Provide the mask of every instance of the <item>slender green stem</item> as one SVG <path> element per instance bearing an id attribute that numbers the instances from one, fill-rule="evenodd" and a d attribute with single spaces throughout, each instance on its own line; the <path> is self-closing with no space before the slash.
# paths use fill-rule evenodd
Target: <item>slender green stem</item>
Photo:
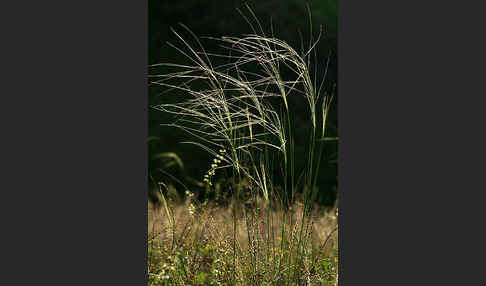
<path id="1" fill-rule="evenodd" d="M 312 188 L 313 190 L 316 186 L 318 176 L 319 172 L 322 155 L 324 147 L 324 141 L 321 141 L 319 144 L 319 153 L 317 158 L 317 162 L 316 169 L 312 186 Z"/>
<path id="2" fill-rule="evenodd" d="M 292 127 L 291 123 L 290 114 L 288 110 L 286 112 L 287 116 L 288 130 L 288 140 L 289 148 L 287 148 L 289 152 L 290 170 L 287 170 L 287 174 L 289 172 L 290 172 L 290 176 L 291 182 L 290 181 L 291 197 L 290 202 L 286 203 L 289 205 L 287 207 L 292 205 L 294 201 L 295 196 L 295 192 L 294 163 L 294 141 L 292 135 Z M 285 167 L 287 168 L 287 164 Z"/>

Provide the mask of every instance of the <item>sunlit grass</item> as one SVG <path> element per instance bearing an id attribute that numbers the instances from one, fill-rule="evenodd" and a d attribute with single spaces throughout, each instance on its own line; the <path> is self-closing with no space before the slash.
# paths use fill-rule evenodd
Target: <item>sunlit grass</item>
<path id="1" fill-rule="evenodd" d="M 158 110 L 175 115 L 176 121 L 164 125 L 185 130 L 194 139 L 183 143 L 192 144 L 211 154 L 213 161 L 208 163 L 209 168 L 203 180 L 208 190 L 214 189 L 213 180 L 215 174 L 221 172 L 234 181 L 228 187 L 233 199 L 228 208 L 195 206 L 196 201 L 184 207 L 169 206 L 164 194 L 167 184 L 159 182 L 165 218 L 152 225 L 152 233 L 157 233 L 149 243 L 150 260 L 149 269 L 152 281 L 177 285 L 193 284 L 216 285 L 331 285 L 335 278 L 335 247 L 325 249 L 330 236 L 336 229 L 336 219 L 329 221 L 330 215 L 314 211 L 313 198 L 318 190 L 316 185 L 325 139 L 326 121 L 332 99 L 326 86 L 327 63 L 318 65 L 316 49 L 321 33 L 299 52 L 284 41 L 266 34 L 256 16 L 248 9 L 253 21 L 241 13 L 254 33 L 237 37 L 214 38 L 229 51 L 224 55 L 207 52 L 197 37 L 185 25 L 180 26 L 197 44 L 193 48 L 180 32 L 172 30 L 184 48 L 171 44 L 190 64 L 156 64 L 176 70 L 166 74 L 153 75 L 151 84 L 167 87 L 166 95 L 175 90 L 183 92 L 186 97 L 183 101 L 152 106 Z M 289 97 L 299 97 L 308 107 L 309 143 L 305 153 L 297 155 L 293 135 L 296 128 L 292 119 L 293 108 L 289 104 Z M 295 170 L 296 156 L 307 159 L 305 170 Z M 223 57 L 228 63 L 217 66 L 212 62 Z M 303 190 L 297 202 L 297 189 Z"/>
<path id="2" fill-rule="evenodd" d="M 303 210 L 302 205 L 297 204 L 292 211 L 274 210 L 268 213 L 270 220 L 266 219 L 267 215 L 262 200 L 260 210 L 246 210 L 237 214 L 236 253 L 233 253 L 234 220 L 232 207 L 205 206 L 196 207 L 189 198 L 184 205 L 171 205 L 172 220 L 168 218 L 164 209 L 155 209 L 150 205 L 148 229 L 149 235 L 148 247 L 149 251 L 148 259 L 149 285 L 284 285 L 293 273 L 291 265 L 297 265 L 300 276 L 293 279 L 292 285 L 334 285 L 337 268 L 337 218 L 334 211 L 314 210 L 312 215 L 313 221 L 308 230 L 308 242 L 301 256 L 297 257 L 290 255 L 297 246 L 297 233 L 300 226 L 298 222 Z M 283 223 L 287 224 L 285 232 L 281 232 Z M 293 217 L 294 225 L 289 225 L 290 217 Z M 233 264 L 236 256 L 236 265 Z"/>

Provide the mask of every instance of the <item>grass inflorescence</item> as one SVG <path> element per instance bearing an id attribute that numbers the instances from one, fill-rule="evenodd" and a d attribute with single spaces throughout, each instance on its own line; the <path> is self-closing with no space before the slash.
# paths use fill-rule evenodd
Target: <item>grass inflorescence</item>
<path id="1" fill-rule="evenodd" d="M 227 55 L 207 52 L 197 37 L 186 26 L 180 25 L 196 44 L 196 49 L 178 31 L 172 30 L 182 44 L 182 48 L 171 44 L 190 64 L 154 64 L 175 70 L 171 72 L 152 76 L 152 84 L 168 87 L 166 94 L 172 90 L 182 91 L 186 96 L 183 101 L 161 104 L 153 107 L 163 112 L 174 114 L 177 118 L 174 122 L 165 125 L 185 130 L 194 140 L 182 143 L 193 144 L 211 154 L 212 160 L 203 180 L 209 190 L 214 188 L 213 179 L 216 173 L 223 172 L 234 181 L 227 186 L 233 194 L 231 203 L 225 210 L 198 205 L 191 195 L 187 218 L 179 219 L 167 202 L 161 189 L 165 219 L 160 225 L 153 224 L 152 237 L 149 244 L 149 281 L 154 284 L 171 285 L 331 285 L 336 282 L 336 252 L 322 249 L 335 231 L 336 220 L 324 227 L 316 227 L 316 221 L 328 215 L 317 216 L 313 208 L 313 198 L 318 190 L 316 185 L 325 139 L 326 121 L 332 99 L 325 85 L 326 63 L 322 65 L 323 77 L 319 80 L 316 47 L 321 35 L 311 39 L 307 49 L 302 43 L 300 53 L 285 42 L 265 33 L 256 16 L 248 9 L 253 20 L 241 13 L 254 33 L 237 37 L 213 38 L 229 51 Z M 300 97 L 308 107 L 309 143 L 305 154 L 296 154 L 292 108 L 289 104 L 289 97 Z M 305 170 L 295 170 L 295 156 L 305 157 L 307 161 Z M 157 227 L 162 229 L 159 234 L 154 232 Z M 216 65 L 222 59 L 227 63 Z M 298 189 L 301 197 L 297 201 Z"/>

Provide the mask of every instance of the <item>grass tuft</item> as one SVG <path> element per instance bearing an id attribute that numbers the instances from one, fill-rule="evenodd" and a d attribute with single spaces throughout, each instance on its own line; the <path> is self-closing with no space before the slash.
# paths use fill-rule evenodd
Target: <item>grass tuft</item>
<path id="1" fill-rule="evenodd" d="M 318 79 L 317 48 L 322 29 L 316 37 L 311 37 L 309 47 L 298 52 L 287 43 L 273 36 L 267 36 L 252 10 L 248 7 L 250 18 L 240 11 L 254 33 L 237 37 L 223 37 L 215 40 L 228 50 L 228 55 L 208 53 L 195 34 L 182 24 L 183 30 L 198 44 L 196 49 L 176 30 L 172 30 L 185 48 L 179 48 L 172 44 L 191 64 L 155 64 L 176 70 L 172 73 L 153 75 L 151 84 L 167 87 L 166 95 L 170 90 L 182 91 L 186 96 L 183 101 L 156 105 L 156 109 L 176 116 L 176 121 L 165 125 L 183 130 L 194 139 L 183 143 L 196 145 L 214 158 L 204 179 L 208 190 L 215 188 L 212 179 L 216 172 L 223 172 L 234 180 L 232 186 L 233 200 L 227 209 L 199 205 L 194 199 L 185 207 L 170 206 L 162 194 L 165 218 L 161 218 L 157 212 L 153 212 L 150 243 L 149 280 L 152 284 L 173 285 L 331 285 L 336 282 L 337 257 L 336 232 L 337 220 L 335 216 L 314 210 L 313 198 L 318 189 L 316 185 L 325 140 L 326 122 L 333 95 L 326 93 L 325 80 L 328 64 L 323 67 L 324 78 Z M 304 154 L 296 154 L 295 141 L 292 136 L 295 126 L 289 101 L 291 97 L 301 98 L 308 107 L 309 145 Z M 308 159 L 304 170 L 295 170 L 295 156 Z M 297 177 L 303 177 L 299 201 L 296 182 Z M 228 63 L 216 65 L 222 58 Z"/>

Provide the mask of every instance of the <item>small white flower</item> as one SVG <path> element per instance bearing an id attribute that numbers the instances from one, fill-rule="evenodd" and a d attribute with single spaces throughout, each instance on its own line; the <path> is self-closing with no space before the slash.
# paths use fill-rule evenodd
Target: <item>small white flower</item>
<path id="1" fill-rule="evenodd" d="M 188 211 L 191 216 L 193 216 L 195 212 L 195 206 L 191 203 L 188 208 Z"/>

